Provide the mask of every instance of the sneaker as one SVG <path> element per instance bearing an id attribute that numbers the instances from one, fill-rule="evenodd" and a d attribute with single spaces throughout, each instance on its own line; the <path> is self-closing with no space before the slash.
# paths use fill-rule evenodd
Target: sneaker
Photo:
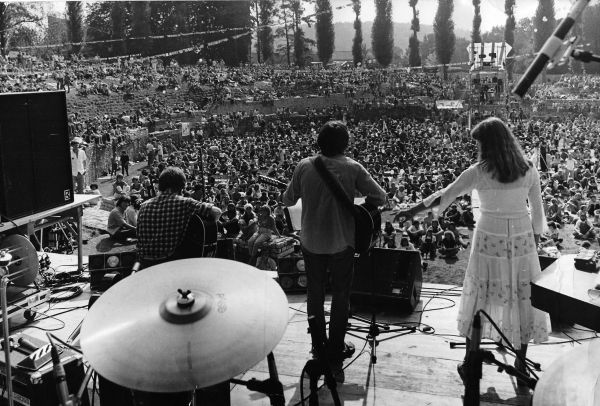
<path id="1" fill-rule="evenodd" d="M 355 351 L 355 345 L 351 342 L 345 342 L 345 347 L 342 354 L 343 355 L 343 359 L 347 359 L 352 357 L 354 355 Z"/>

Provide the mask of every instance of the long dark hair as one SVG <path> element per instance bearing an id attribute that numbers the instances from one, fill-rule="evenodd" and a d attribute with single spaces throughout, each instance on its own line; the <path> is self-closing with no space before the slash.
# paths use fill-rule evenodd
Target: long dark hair
<path id="1" fill-rule="evenodd" d="M 491 173 L 491 177 L 502 183 L 510 183 L 525 175 L 532 163 L 526 160 L 517 140 L 504 122 L 497 118 L 491 117 L 484 120 L 474 127 L 470 135 L 478 141 L 479 149 L 478 159 L 480 167 L 485 171 Z"/>

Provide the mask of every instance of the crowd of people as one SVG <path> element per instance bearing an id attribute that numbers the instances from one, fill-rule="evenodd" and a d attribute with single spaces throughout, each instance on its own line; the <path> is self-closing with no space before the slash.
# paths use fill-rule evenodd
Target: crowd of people
<path id="1" fill-rule="evenodd" d="M 527 371 L 524 359 L 530 339 L 540 343 L 548 339 L 549 316 L 531 307 L 529 282 L 541 273 L 538 255 L 540 248 L 561 248 L 560 228 L 569 224 L 574 238 L 586 246 L 597 240 L 600 223 L 599 181 L 600 165 L 596 153 L 600 145 L 599 123 L 591 111 L 557 117 L 534 118 L 521 111 L 501 119 L 478 117 L 476 125 L 460 111 L 416 117 L 381 114 L 389 104 L 421 94 L 434 99 L 460 87 L 461 82 L 440 85 L 437 77 L 391 70 L 321 71 L 305 72 L 290 70 L 280 72 L 266 67 L 232 68 L 203 66 L 186 68 L 179 72 L 191 86 L 212 88 L 225 101 L 236 97 L 233 89 L 256 88 L 256 81 L 269 82 L 257 93 L 265 97 L 293 97 L 318 89 L 319 94 L 341 93 L 354 99 L 365 93 L 381 99 L 371 106 L 372 116 L 358 115 L 356 109 L 334 106 L 323 109 L 309 109 L 298 115 L 284 109 L 268 116 L 256 111 L 204 117 L 179 144 L 151 137 L 141 152 L 147 165 L 127 183 L 124 178 L 131 160 L 126 151 L 119 151 L 110 168 L 116 177 L 112 192 L 116 206 L 109 216 L 108 232 L 116 239 L 139 238 L 138 249 L 144 267 L 177 258 L 177 247 L 191 213 L 198 212 L 215 219 L 218 231 L 225 237 L 246 243 L 250 265 L 257 265 L 262 247 L 276 236 L 293 234 L 283 208 L 303 199 L 301 246 L 308 276 L 308 309 L 318 320 L 318 336 L 326 336 L 322 279 L 327 268 L 331 270 L 333 299 L 329 330 L 328 360 L 337 380 L 344 382 L 342 363 L 350 350 L 344 339 L 354 254 L 350 215 L 324 194 L 325 177 L 315 162 L 341 174 L 339 184 L 348 196 L 360 191 L 368 202 L 398 213 L 382 227 L 380 246 L 421 252 L 425 260 L 456 258 L 459 251 L 472 245 L 458 315 L 458 330 L 466 338 L 480 308 L 507 322 L 501 327 L 516 350 L 515 368 L 522 373 L 519 383 L 522 387 Z M 117 140 L 124 117 L 105 117 L 93 125 Z M 160 105 L 160 100 L 149 100 L 148 111 L 134 112 L 127 117 L 138 125 Z M 76 115 L 71 121 L 74 133 L 106 141 L 78 124 Z M 499 336 L 485 320 L 482 336 L 499 341 Z M 479 191 L 479 218 L 476 222 L 472 190 Z M 470 240 L 461 233 L 460 227 L 476 228 Z M 457 370 L 465 382 L 469 358 Z M 75 182 L 80 182 L 81 172 L 74 173 Z M 80 156 L 75 145 L 71 156 Z M 569 77 L 560 82 L 573 83 Z M 467 338 L 467 355 L 471 344 Z"/>

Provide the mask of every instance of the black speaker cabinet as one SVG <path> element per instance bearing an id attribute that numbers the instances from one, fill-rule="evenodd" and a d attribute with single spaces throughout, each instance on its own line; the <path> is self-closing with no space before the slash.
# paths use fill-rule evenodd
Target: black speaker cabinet
<path id="1" fill-rule="evenodd" d="M 111 287 L 112 284 L 125 277 L 131 275 L 133 266 L 137 260 L 137 251 L 125 251 L 123 252 L 117 252 L 89 255 L 88 265 L 90 274 L 90 287 L 92 291 L 104 291 Z M 112 279 L 117 278 L 117 280 L 111 280 L 110 276 L 107 280 L 107 275 L 113 275 Z"/>
<path id="2" fill-rule="evenodd" d="M 74 201 L 71 168 L 65 91 L 58 92 L 45 92 L 0 94 L 0 216 L 13 219 L 40 212 Z"/>
<path id="3" fill-rule="evenodd" d="M 382 248 L 374 248 L 368 253 L 355 258 L 354 277 L 350 295 L 352 305 L 365 305 L 384 306 L 399 310 L 413 312 L 419 301 L 422 284 L 422 276 L 421 257 L 419 251 L 412 251 Z"/>
<path id="4" fill-rule="evenodd" d="M 307 282 L 304 261 L 302 254 L 293 254 L 287 257 L 277 258 L 277 263 L 278 281 L 280 285 L 285 292 L 306 292 Z"/>

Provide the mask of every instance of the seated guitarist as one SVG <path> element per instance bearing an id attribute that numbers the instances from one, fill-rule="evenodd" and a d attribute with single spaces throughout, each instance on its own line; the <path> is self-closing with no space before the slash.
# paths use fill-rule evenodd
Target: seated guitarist
<path id="1" fill-rule="evenodd" d="M 176 167 L 167 167 L 160 175 L 158 181 L 159 195 L 143 203 L 138 213 L 138 250 L 142 267 L 150 266 L 171 260 L 196 256 L 183 254 L 178 250 L 184 242 L 188 226 L 194 214 L 198 214 L 200 218 L 214 225 L 216 231 L 216 222 L 221 214 L 221 210 L 208 203 L 202 203 L 192 198 L 181 196 L 186 183 L 186 177 L 182 170 Z"/>
<path id="2" fill-rule="evenodd" d="M 315 316 L 316 325 L 318 329 L 316 337 L 323 343 L 326 336 L 324 308 L 326 270 L 330 270 L 332 299 L 327 352 L 331 368 L 338 382 L 344 382 L 342 363 L 347 346 L 344 342 L 349 306 L 349 294 L 353 273 L 355 238 L 355 224 L 353 214 L 338 201 L 324 182 L 314 166 L 314 157 L 302 159 L 294 170 L 292 180 L 283 196 L 283 203 L 288 206 L 294 206 L 300 197 L 302 200 L 301 229 L 300 236 L 307 277 L 307 308 L 309 316 Z M 349 135 L 346 125 L 340 121 L 329 121 L 321 128 L 317 141 L 325 166 L 339 182 L 349 199 L 353 199 L 357 191 L 366 197 L 366 201 L 374 206 L 383 206 L 386 201 L 386 194 L 361 164 L 344 155 L 349 141 Z"/>

